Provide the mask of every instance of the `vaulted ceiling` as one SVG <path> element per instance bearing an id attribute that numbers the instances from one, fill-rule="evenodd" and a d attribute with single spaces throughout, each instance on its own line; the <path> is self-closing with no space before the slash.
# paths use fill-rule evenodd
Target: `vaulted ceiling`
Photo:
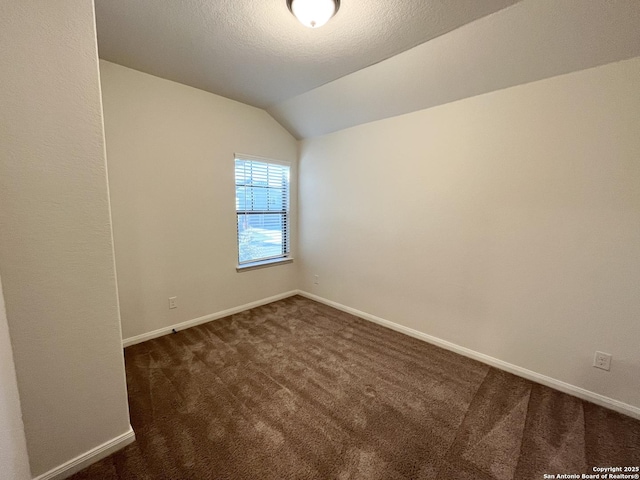
<path id="1" fill-rule="evenodd" d="M 273 105 L 380 61 L 507 6 L 517 0 L 389 0 L 377 1 L 343 0 L 338 13 L 329 23 L 318 29 L 307 29 L 292 16 L 283 0 L 96 0 L 96 11 L 99 47 L 101 58 L 148 73 L 202 89 L 261 108 Z"/>
<path id="2" fill-rule="evenodd" d="M 640 55 L 640 0 L 630 0 L 382 0 L 376 1 L 342 0 L 339 12 L 327 25 L 317 29 L 304 28 L 289 12 L 283 0 L 96 0 L 99 57 L 128 67 L 266 109 L 298 138 L 319 135 L 362 123 L 425 108 L 487 92 Z"/>

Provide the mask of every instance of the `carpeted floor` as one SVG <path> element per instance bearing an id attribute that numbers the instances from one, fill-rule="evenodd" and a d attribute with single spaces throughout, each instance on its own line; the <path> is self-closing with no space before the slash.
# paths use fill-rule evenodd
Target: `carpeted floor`
<path id="1" fill-rule="evenodd" d="M 138 441 L 76 475 L 72 479 L 278 480 L 289 479 L 368 479 L 389 480 L 412 479 L 472 480 L 542 479 L 544 474 L 590 474 L 593 466 L 640 466 L 640 422 L 389 330 L 302 297 L 297 296 L 127 348 L 125 352 L 132 424 Z"/>

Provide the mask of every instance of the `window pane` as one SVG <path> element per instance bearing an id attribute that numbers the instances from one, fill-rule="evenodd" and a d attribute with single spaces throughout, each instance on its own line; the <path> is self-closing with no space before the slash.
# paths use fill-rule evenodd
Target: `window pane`
<path id="1" fill-rule="evenodd" d="M 283 231 L 286 225 L 285 218 L 286 216 L 282 214 L 237 214 L 238 228 L 239 260 L 242 263 L 258 259 L 281 256 L 286 253 L 283 244 L 284 238 Z"/>

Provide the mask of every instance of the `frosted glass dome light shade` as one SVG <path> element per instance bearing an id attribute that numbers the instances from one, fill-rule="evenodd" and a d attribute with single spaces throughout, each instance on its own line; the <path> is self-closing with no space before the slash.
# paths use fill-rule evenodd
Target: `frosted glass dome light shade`
<path id="1" fill-rule="evenodd" d="M 289 9 L 298 20 L 304 25 L 310 28 L 317 28 L 327 23 L 335 14 L 338 10 L 340 5 L 340 0 L 287 0 L 287 5 Z"/>

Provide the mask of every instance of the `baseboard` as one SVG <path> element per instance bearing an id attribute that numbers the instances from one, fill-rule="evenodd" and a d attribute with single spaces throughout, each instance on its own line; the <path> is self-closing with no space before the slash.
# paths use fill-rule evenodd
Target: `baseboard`
<path id="1" fill-rule="evenodd" d="M 174 330 L 179 331 L 211 321 L 219 319 L 276 301 L 298 294 L 298 290 L 293 290 L 287 292 L 252 302 L 243 305 L 200 317 L 173 325 L 135 336 L 123 339 L 123 347 L 127 347 L 171 333 Z"/>
<path id="2" fill-rule="evenodd" d="M 473 359 L 499 369 L 593 403 L 640 420 L 640 408 L 622 402 L 582 388 L 495 358 L 461 346 L 367 313 L 304 291 L 297 291 L 298 294 L 305 297 L 330 306 L 337 309 L 396 331 L 445 349 Z"/>
<path id="3" fill-rule="evenodd" d="M 135 433 L 130 426 L 129 430 L 123 434 L 118 436 L 59 466 L 35 478 L 34 480 L 62 480 L 117 451 L 132 443 L 135 439 Z"/>

